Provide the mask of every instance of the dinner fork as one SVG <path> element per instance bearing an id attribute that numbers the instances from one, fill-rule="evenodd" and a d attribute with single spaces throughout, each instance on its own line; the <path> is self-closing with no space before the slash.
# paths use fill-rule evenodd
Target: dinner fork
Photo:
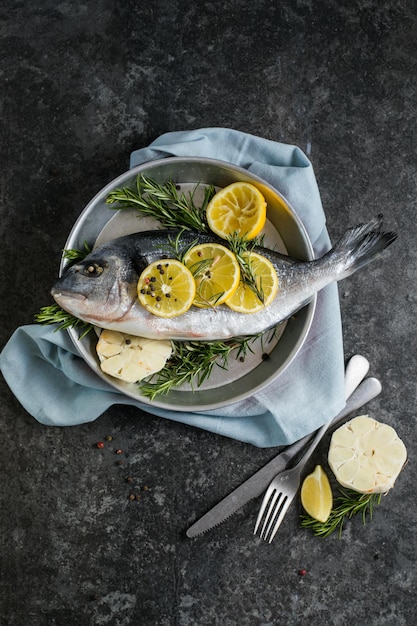
<path id="1" fill-rule="evenodd" d="M 261 531 L 259 536 L 271 543 L 275 536 L 285 515 L 296 495 L 300 485 L 302 472 L 317 446 L 331 425 L 333 420 L 321 427 L 308 445 L 307 449 L 300 461 L 293 468 L 279 473 L 271 482 L 265 494 L 258 516 L 254 530 L 255 535 L 266 512 Z M 356 354 L 348 363 L 345 378 L 345 399 L 349 397 L 360 379 L 364 377 L 369 367 L 367 360 Z"/>

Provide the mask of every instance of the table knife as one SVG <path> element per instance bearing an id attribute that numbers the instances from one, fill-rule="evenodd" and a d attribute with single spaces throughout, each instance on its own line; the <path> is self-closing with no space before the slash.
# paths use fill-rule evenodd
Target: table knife
<path id="1" fill-rule="evenodd" d="M 261 495 L 275 475 L 286 468 L 291 459 L 295 457 L 313 437 L 314 432 L 287 447 L 262 468 L 233 491 L 205 514 L 185 532 L 190 539 L 197 536 L 220 524 L 251 500 Z M 371 377 L 362 382 L 349 398 L 341 412 L 329 423 L 329 427 L 334 425 L 352 412 L 358 409 L 378 395 L 382 388 L 380 382 L 375 378 Z"/>

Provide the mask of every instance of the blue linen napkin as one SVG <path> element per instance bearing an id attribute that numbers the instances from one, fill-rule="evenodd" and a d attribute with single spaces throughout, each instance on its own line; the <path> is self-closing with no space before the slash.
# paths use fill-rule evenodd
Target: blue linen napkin
<path id="1" fill-rule="evenodd" d="M 112 405 L 133 405 L 148 413 L 193 426 L 260 447 L 272 447 L 288 444 L 315 430 L 336 414 L 344 405 L 344 360 L 341 323 L 337 285 L 333 283 L 318 294 L 316 311 L 309 335 L 298 355 L 276 381 L 252 397 L 216 410 L 195 413 L 174 411 L 148 405 L 123 395 L 95 374 L 78 354 L 66 331 L 55 332 L 56 328 L 33 325 L 20 327 L 13 334 L 0 355 L 0 368 L 10 388 L 25 409 L 43 425 L 70 426 L 95 420 Z M 165 133 L 149 145 L 131 153 L 130 167 L 152 160 L 172 156 L 198 156 L 219 159 L 243 167 L 269 182 L 286 197 L 303 222 L 309 234 L 317 257 L 322 256 L 330 247 L 320 195 L 311 163 L 299 148 L 227 128 L 204 128 L 194 130 Z"/>

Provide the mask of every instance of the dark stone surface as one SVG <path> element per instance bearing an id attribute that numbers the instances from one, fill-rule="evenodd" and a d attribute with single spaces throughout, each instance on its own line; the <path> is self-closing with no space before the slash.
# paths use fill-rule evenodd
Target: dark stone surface
<path id="1" fill-rule="evenodd" d="M 194 541 L 184 537 L 188 525 L 273 456 L 276 450 L 263 450 L 116 405 L 93 424 L 63 429 L 43 427 L 24 411 L 1 378 L 0 623 L 5 626 L 142 625 L 202 625 L 234 626 L 351 624 L 407 626 L 415 623 L 416 554 L 415 459 L 416 359 L 416 208 L 417 26 L 414 0 L 400 2 L 231 0 L 199 3 L 182 0 L 65 2 L 4 0 L 0 9 L 1 151 L 1 347 L 19 325 L 31 323 L 34 315 L 47 302 L 66 236 L 84 205 L 104 184 L 128 168 L 129 153 L 167 131 L 208 126 L 225 126 L 299 146 L 312 158 L 332 238 L 347 226 L 384 212 L 388 227 L 401 235 L 388 257 L 340 286 L 346 357 L 361 352 L 371 361 L 371 373 L 381 379 L 384 392 L 367 407 L 373 416 L 394 426 L 407 444 L 410 462 L 366 528 L 356 518 L 340 538 L 318 539 L 299 528 L 300 505 L 293 505 L 273 545 L 265 544 L 251 534 L 260 501 L 254 501 L 218 529 Z M 114 439 L 101 451 L 94 446 L 109 433 Z M 325 462 L 325 444 L 313 460 Z M 142 493 L 139 501 L 129 502 L 130 493 Z"/>

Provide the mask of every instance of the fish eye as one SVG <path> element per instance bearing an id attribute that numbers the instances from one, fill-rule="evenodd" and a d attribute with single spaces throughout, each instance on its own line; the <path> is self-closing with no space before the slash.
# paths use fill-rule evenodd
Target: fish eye
<path id="1" fill-rule="evenodd" d="M 85 276 L 92 277 L 96 277 L 100 275 L 101 275 L 104 270 L 104 266 L 100 264 L 95 262 L 94 263 L 90 263 L 85 266 L 82 271 L 82 272 Z"/>

